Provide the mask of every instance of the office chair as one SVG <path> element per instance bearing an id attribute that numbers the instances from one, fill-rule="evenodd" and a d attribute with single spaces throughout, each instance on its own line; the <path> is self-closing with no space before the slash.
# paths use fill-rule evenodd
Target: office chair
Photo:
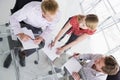
<path id="1" fill-rule="evenodd" d="M 20 9 L 26 4 L 32 1 L 43 1 L 41 0 L 16 0 L 16 1 L 15 5 L 13 9 L 11 9 L 11 14 L 12 14 L 19 10 Z M 13 40 L 12 40 L 11 36 L 8 36 L 8 39 L 10 50 L 15 48 L 16 47 L 20 47 L 21 45 L 22 44 L 17 41 Z M 11 55 L 10 53 L 6 58 L 6 59 L 3 64 L 4 67 L 7 68 L 10 66 L 12 60 Z M 38 60 L 35 61 L 35 64 L 38 64 L 39 57 Z M 44 46 L 44 43 L 41 44 Z M 20 22 L 23 23 L 24 25 L 24 22 Z M 6 24 L 9 25 L 9 23 Z M 1 38 L 1 40 L 2 40 L 2 39 Z M 36 48 L 36 50 L 37 50 L 37 49 Z M 18 50 L 18 52 L 19 52 L 19 51 Z M 37 52 L 38 54 L 38 51 Z"/>
<path id="2" fill-rule="evenodd" d="M 41 0 L 16 0 L 16 1 L 15 5 L 13 9 L 11 9 L 11 12 L 12 14 L 20 9 L 26 4 L 32 1 L 43 1 Z"/>

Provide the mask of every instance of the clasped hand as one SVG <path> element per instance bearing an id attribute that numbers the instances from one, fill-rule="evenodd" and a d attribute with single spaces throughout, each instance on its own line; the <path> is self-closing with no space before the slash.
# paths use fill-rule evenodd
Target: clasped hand
<path id="1" fill-rule="evenodd" d="M 31 39 L 33 40 L 35 44 L 40 44 L 41 42 L 42 40 L 43 42 L 43 38 L 39 36 L 35 37 L 35 39 L 32 39 L 30 36 L 23 33 L 20 33 L 16 36 L 19 36 L 20 39 L 25 42 Z"/>
<path id="2" fill-rule="evenodd" d="M 58 48 L 57 49 L 56 54 L 60 55 L 62 53 L 65 51 L 64 47 L 60 47 Z M 55 42 L 53 40 L 49 45 L 50 49 L 51 48 L 55 46 Z"/>

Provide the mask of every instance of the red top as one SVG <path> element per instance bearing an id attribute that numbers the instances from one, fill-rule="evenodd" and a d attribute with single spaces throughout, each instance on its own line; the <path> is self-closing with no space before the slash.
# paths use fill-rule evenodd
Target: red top
<path id="1" fill-rule="evenodd" d="M 72 33 L 70 32 L 74 33 L 74 34 L 79 36 L 80 35 L 84 34 L 85 33 L 89 35 L 95 34 L 94 33 L 96 30 L 93 31 L 88 29 L 83 29 L 78 26 L 80 26 L 78 20 L 77 16 L 73 16 L 70 20 L 71 21 L 69 21 L 72 26 L 72 27 L 68 33 Z"/>

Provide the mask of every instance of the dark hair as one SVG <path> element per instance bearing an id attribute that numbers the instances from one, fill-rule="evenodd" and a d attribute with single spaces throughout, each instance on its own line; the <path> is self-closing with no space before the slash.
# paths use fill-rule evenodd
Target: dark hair
<path id="1" fill-rule="evenodd" d="M 119 66 L 115 58 L 111 55 L 110 56 L 106 56 L 104 62 L 105 62 L 105 66 L 103 67 L 102 68 L 102 69 L 105 73 L 109 75 L 113 75 L 117 74 L 119 70 Z"/>

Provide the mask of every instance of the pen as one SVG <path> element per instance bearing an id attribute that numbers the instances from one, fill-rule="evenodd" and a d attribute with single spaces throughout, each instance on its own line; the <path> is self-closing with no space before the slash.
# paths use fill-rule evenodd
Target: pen
<path id="1" fill-rule="evenodd" d="M 75 56 L 78 56 L 80 54 L 78 53 L 75 54 L 69 57 L 69 59 Z"/>
<path id="2" fill-rule="evenodd" d="M 53 40 L 51 40 L 50 46 L 51 50 L 53 46 L 52 47 Z"/>

